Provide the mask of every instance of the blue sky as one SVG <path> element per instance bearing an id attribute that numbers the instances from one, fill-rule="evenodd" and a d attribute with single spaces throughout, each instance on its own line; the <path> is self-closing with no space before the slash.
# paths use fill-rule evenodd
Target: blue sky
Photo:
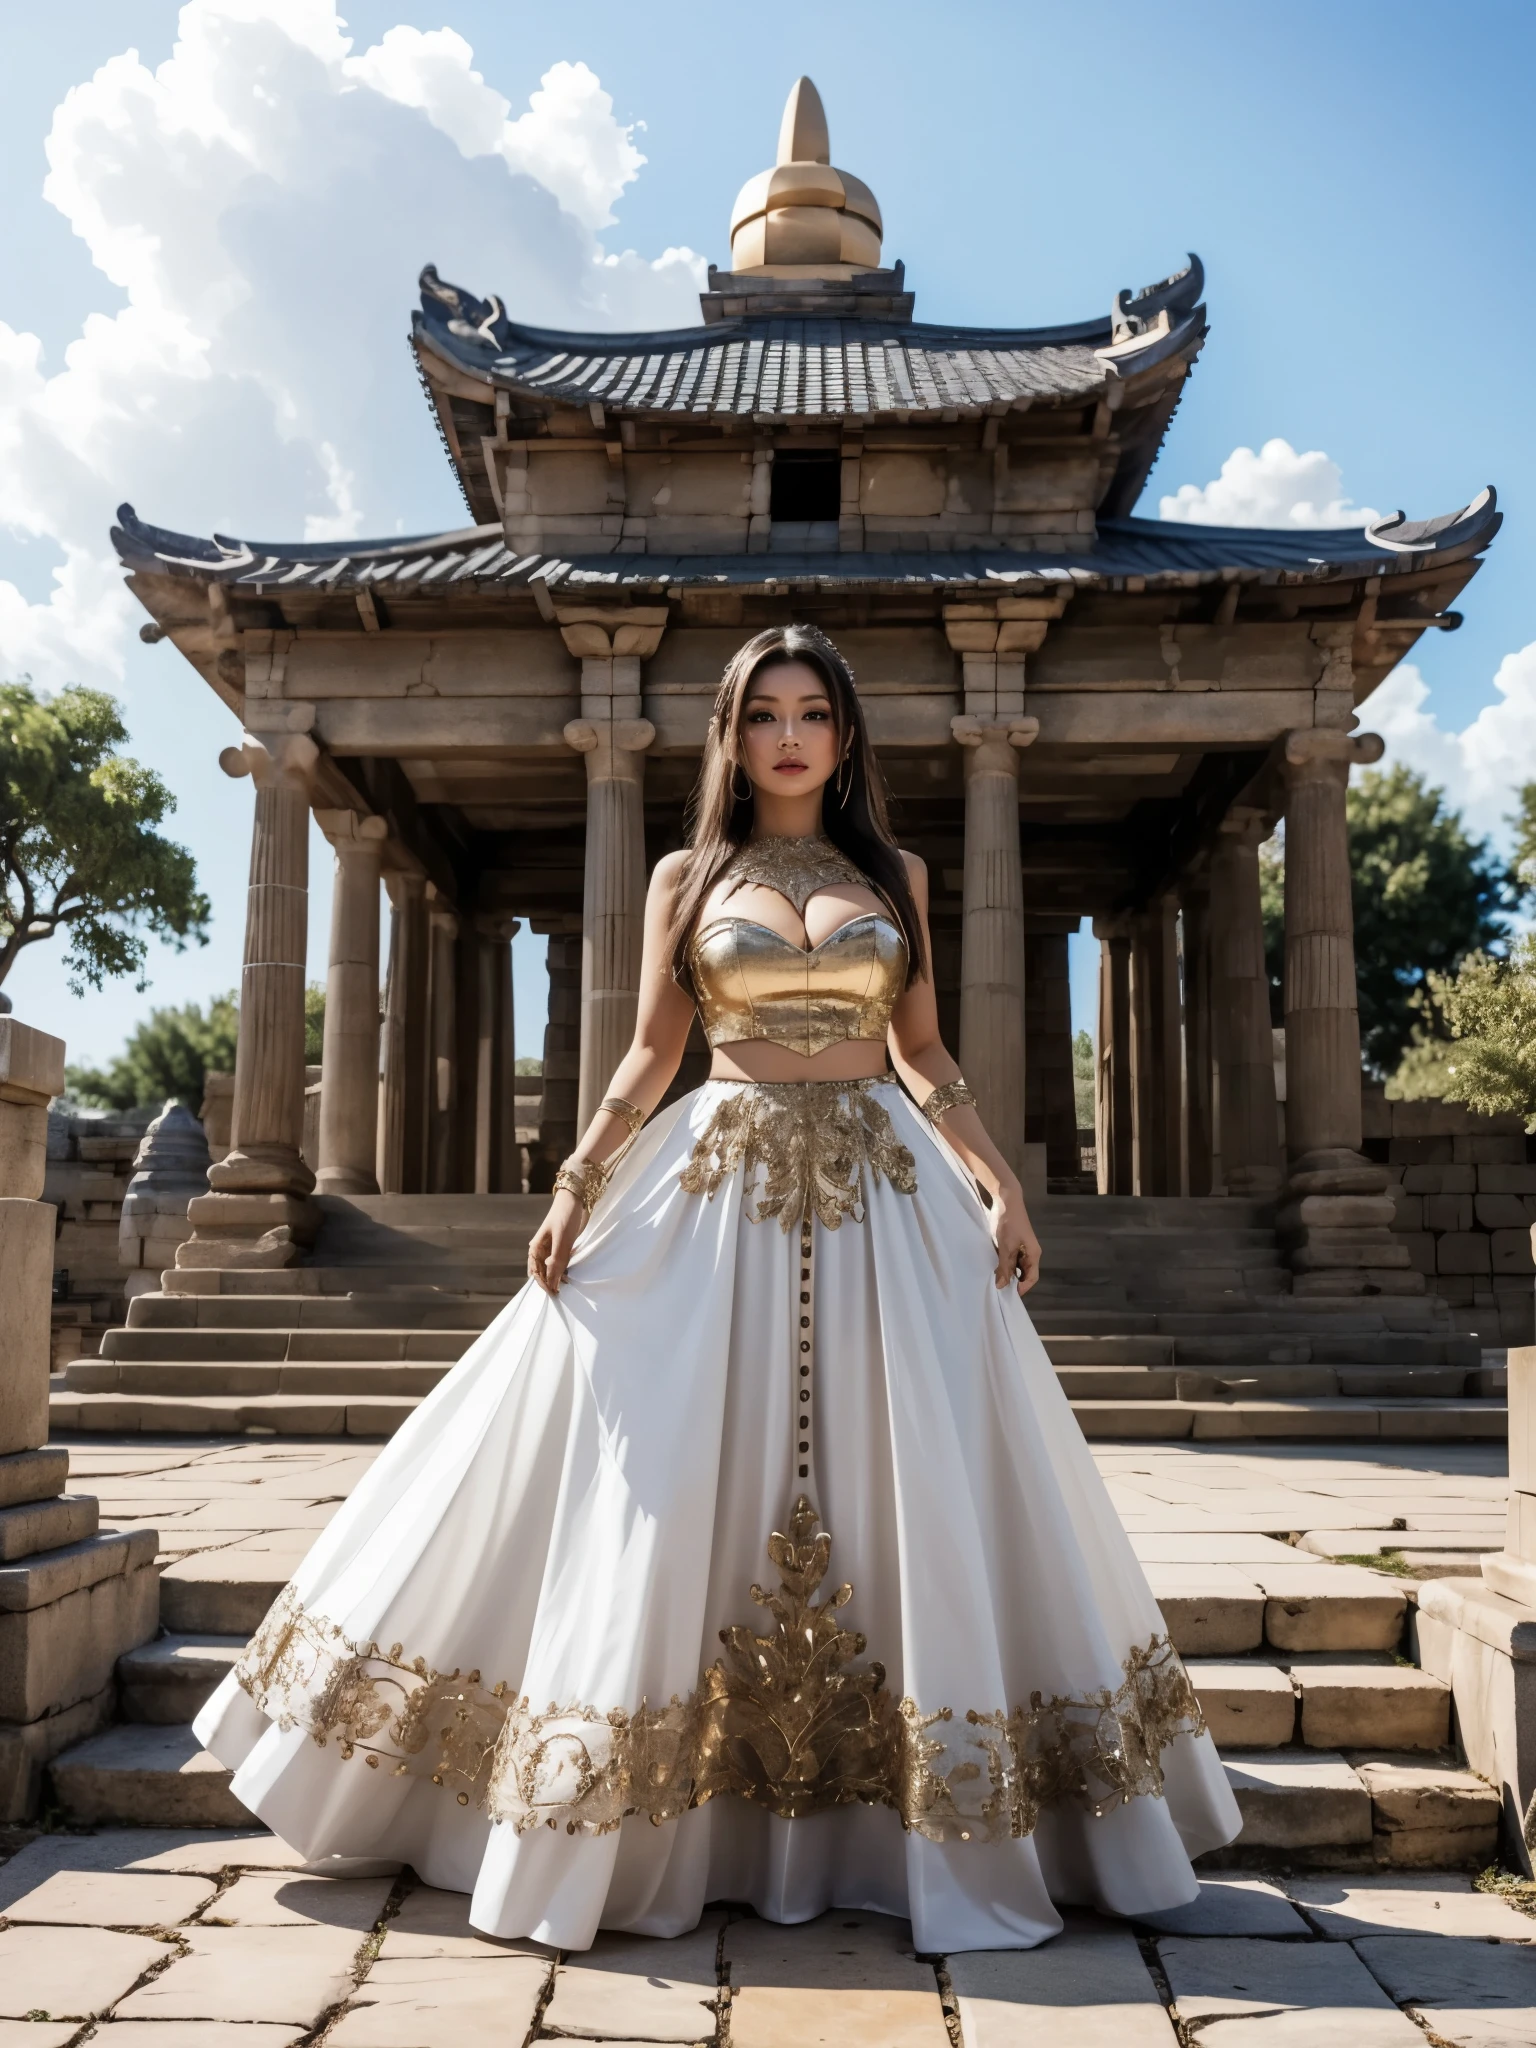
<path id="1" fill-rule="evenodd" d="M 1436 775 L 1483 830 L 1497 830 L 1510 783 L 1536 771 L 1536 607 L 1527 483 L 1536 442 L 1525 364 L 1536 306 L 1530 119 L 1536 15 L 1528 5 L 1163 5 L 776 5 L 571 5 L 559 10 L 441 0 L 430 10 L 368 0 L 345 9 L 349 54 L 326 0 L 195 0 L 175 67 L 178 9 L 155 0 L 74 0 L 67 10 L 7 8 L 8 67 L 0 89 L 0 178 L 11 256 L 0 289 L 0 447 L 12 455 L 0 507 L 0 672 L 105 683 L 125 700 L 136 746 L 179 792 L 178 831 L 197 852 L 218 913 L 207 951 L 154 958 L 152 989 L 71 1001 L 54 950 L 38 948 L 10 978 L 18 1009 L 92 1058 L 109 1053 L 146 1007 L 230 986 L 237 977 L 249 795 L 212 766 L 233 722 L 173 654 L 137 644 L 137 616 L 114 597 L 103 529 L 119 497 L 162 524 L 295 536 L 328 519 L 342 532 L 418 531 L 462 516 L 404 351 L 412 277 L 423 260 L 531 318 L 643 325 L 688 316 L 689 264 L 652 265 L 670 247 L 725 261 L 728 207 L 742 180 L 769 161 L 784 95 L 798 70 L 814 75 L 829 110 L 834 158 L 873 185 L 924 318 L 1029 323 L 1084 317 L 1201 252 L 1213 330 L 1141 509 L 1193 485 L 1193 511 L 1279 522 L 1302 484 L 1348 506 L 1441 512 L 1495 481 L 1508 517 L 1456 634 L 1431 637 L 1367 713 L 1400 755 Z M 1265 457 L 1208 494 L 1234 450 L 1278 440 L 1324 459 L 1308 468 Z M 541 113 L 498 142 L 487 87 L 503 95 L 515 124 L 553 66 L 596 74 L 557 72 Z M 520 1043 L 531 1050 L 542 992 L 535 959 L 520 947 Z M 310 970 L 324 972 L 323 881 Z M 1076 992 L 1086 1005 L 1091 948 L 1081 946 Z M 595 257 L 628 249 L 640 259 L 599 272 Z M 42 194 L 54 131 L 53 201 Z"/>

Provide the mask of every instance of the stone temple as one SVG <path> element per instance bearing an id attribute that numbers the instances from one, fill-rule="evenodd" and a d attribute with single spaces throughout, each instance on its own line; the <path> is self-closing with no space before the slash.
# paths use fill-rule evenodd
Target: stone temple
<path id="1" fill-rule="evenodd" d="M 194 1296 L 335 1290 L 350 1260 L 383 1278 L 409 1252 L 502 1242 L 497 1275 L 518 1284 L 510 1247 L 609 1077 L 633 1027 L 646 873 L 681 838 L 710 705 L 728 654 L 762 625 L 813 620 L 846 650 L 894 793 L 899 836 L 928 861 L 940 1016 L 991 1127 L 1068 1245 L 1119 1214 L 1210 1245 L 1212 1309 L 1252 1310 L 1257 1289 L 1298 1335 L 1252 1357 L 1333 1374 L 1341 1358 L 1449 1369 L 1445 1315 L 1391 1231 L 1384 1167 L 1364 1154 L 1345 796 L 1349 767 L 1381 756 L 1355 709 L 1424 633 L 1456 628 L 1454 604 L 1500 525 L 1492 489 L 1446 516 L 1324 531 L 1225 529 L 1138 517 L 1136 508 L 1208 331 L 1200 261 L 1065 326 L 980 329 L 921 319 L 870 187 L 833 164 L 821 99 L 803 78 L 787 103 L 775 163 L 744 186 L 730 219 L 731 269 L 711 269 L 696 326 L 641 334 L 549 332 L 426 267 L 410 335 L 428 407 L 467 506 L 462 527 L 403 540 L 290 543 L 182 535 L 122 509 L 114 540 L 155 639 L 168 638 L 245 728 L 221 764 L 256 785 L 232 1150 L 214 1166 L 160 1308 L 144 1296 L 126 1336 Z M 301 1157 L 308 813 L 336 849 L 317 1170 Z M 550 1007 L 536 1145 L 520 1149 L 513 1115 L 510 935 L 519 919 L 549 937 Z M 1101 942 L 1096 1197 L 1078 1193 L 1066 936 L 1088 920 Z M 1286 834 L 1286 1099 L 1280 1127 L 1256 850 L 1283 817 Z M 1167 1298 L 1116 1292 L 1100 1269 L 1094 1300 L 1138 1330 L 1160 1328 Z M 392 912 L 382 1023 L 377 929 L 381 880 Z M 1151 1261 L 1166 1295 L 1175 1258 Z M 703 1073 L 700 1041 L 678 1086 Z"/>

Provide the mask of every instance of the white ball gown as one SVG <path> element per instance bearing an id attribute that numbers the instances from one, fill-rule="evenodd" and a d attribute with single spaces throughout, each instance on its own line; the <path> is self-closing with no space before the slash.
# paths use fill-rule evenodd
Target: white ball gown
<path id="1" fill-rule="evenodd" d="M 529 1282 L 392 1440 L 322 1535 L 195 1727 L 247 1807 L 304 1854 L 400 1858 L 431 1884 L 473 1893 L 470 1920 L 486 1933 L 583 1949 L 600 1927 L 672 1936 L 721 1898 L 791 1923 L 839 1906 L 909 1917 L 921 1952 L 1031 1946 L 1061 1929 L 1056 1901 L 1138 1914 L 1193 1899 L 1191 1857 L 1232 1839 L 1241 1821 L 1185 1672 L 1022 1301 L 997 1285 L 986 1210 L 954 1156 L 894 1080 L 848 1084 L 711 1082 L 654 1117 L 620 1164 L 554 1298 Z"/>

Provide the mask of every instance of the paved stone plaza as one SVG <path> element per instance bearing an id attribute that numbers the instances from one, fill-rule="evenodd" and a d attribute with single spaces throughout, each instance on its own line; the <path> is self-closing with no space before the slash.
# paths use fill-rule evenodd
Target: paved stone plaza
<path id="1" fill-rule="evenodd" d="M 492 1943 L 468 1931 L 463 1898 L 422 1887 L 411 1872 L 371 1865 L 318 1876 L 269 1834 L 145 1826 L 0 1837 L 0 2048 L 55 2048 L 95 2039 L 127 2048 L 271 2048 L 323 2041 L 341 2048 L 440 2048 L 562 2039 L 730 2044 L 730 2048 L 948 2048 L 1144 2048 L 1181 2041 L 1211 2048 L 1372 2048 L 1428 2041 L 1477 2048 L 1536 2042 L 1536 1922 L 1509 1898 L 1478 1891 L 1468 1870 L 1294 1871 L 1278 1854 L 1266 1867 L 1209 1874 L 1198 1906 L 1139 1927 L 1075 1915 L 1060 1940 L 1032 1953 L 917 1957 L 902 1924 L 851 1911 L 789 1930 L 723 1911 L 675 1943 L 604 1938 L 591 1954 L 564 1961 L 529 1943 Z M 1095 1452 L 1164 1607 L 1263 1596 L 1283 1569 L 1347 1588 L 1365 1556 L 1392 1539 L 1395 1577 L 1411 1591 L 1414 1571 L 1451 1569 L 1501 1541 L 1505 1490 L 1503 1446 L 1276 1446 L 1104 1445 Z M 377 1452 L 373 1445 L 243 1439 L 154 1444 L 139 1439 L 72 1444 L 71 1487 L 97 1493 L 104 1525 L 159 1529 L 170 1627 L 237 1630 L 293 1565 Z"/>

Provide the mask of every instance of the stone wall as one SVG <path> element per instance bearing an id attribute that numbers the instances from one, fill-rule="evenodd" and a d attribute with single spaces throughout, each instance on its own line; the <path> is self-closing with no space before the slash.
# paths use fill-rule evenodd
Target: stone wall
<path id="1" fill-rule="evenodd" d="M 156 1110 L 147 1107 L 126 1112 L 52 1107 L 47 1117 L 47 1158 L 42 1198 L 59 1212 L 53 1250 L 52 1365 L 56 1370 L 73 1358 L 98 1352 L 104 1331 L 125 1320 L 124 1272 L 119 1259 L 120 1216 L 138 1146 Z"/>
<path id="2" fill-rule="evenodd" d="M 1413 1264 L 1425 1274 L 1430 1288 L 1448 1302 L 1456 1329 L 1477 1334 L 1489 1348 L 1533 1342 L 1533 1267 L 1530 1230 L 1536 1222 L 1536 1138 L 1528 1138 L 1519 1115 L 1482 1116 L 1458 1104 L 1436 1100 L 1388 1101 L 1379 1088 L 1366 1087 L 1363 1096 L 1365 1151 L 1388 1166 L 1396 1208 L 1394 1232 L 1407 1244 Z"/>

